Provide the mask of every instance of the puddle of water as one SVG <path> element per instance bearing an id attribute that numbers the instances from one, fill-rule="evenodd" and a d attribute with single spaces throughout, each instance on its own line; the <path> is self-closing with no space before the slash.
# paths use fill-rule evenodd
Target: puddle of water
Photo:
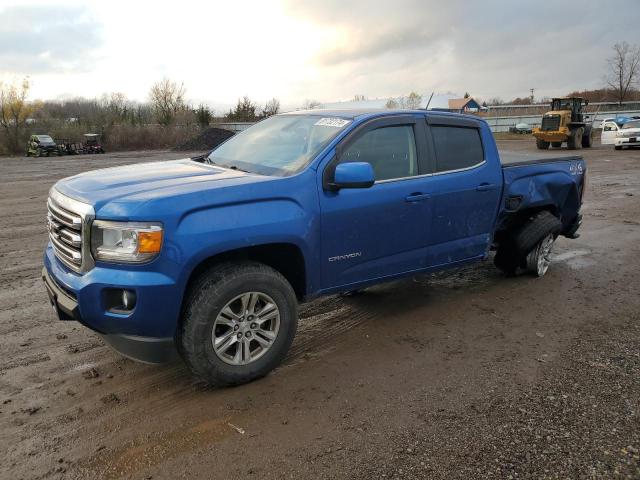
<path id="1" fill-rule="evenodd" d="M 566 261 L 578 257 L 588 255 L 591 253 L 589 250 L 573 250 L 566 252 L 552 256 L 552 261 L 561 262 Z"/>
<path id="2" fill-rule="evenodd" d="M 565 262 L 570 268 L 575 269 L 579 269 L 592 266 L 596 264 L 594 260 L 588 257 L 592 252 L 588 250 L 574 250 L 566 252 L 551 257 L 552 262 Z"/>

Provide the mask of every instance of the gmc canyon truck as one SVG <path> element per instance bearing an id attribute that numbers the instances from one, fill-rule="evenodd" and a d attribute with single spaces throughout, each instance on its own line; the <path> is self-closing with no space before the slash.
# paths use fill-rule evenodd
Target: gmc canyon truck
<path id="1" fill-rule="evenodd" d="M 496 266 L 510 276 L 525 271 L 541 277 L 548 270 L 552 246 L 559 235 L 574 239 L 581 222 L 580 208 L 585 187 L 585 162 L 579 157 L 556 158 L 543 156 L 500 159 L 492 133 L 485 121 L 471 116 L 425 111 L 340 111 L 316 110 L 275 115 L 236 135 L 206 155 L 190 159 L 131 165 L 84 173 L 56 182 L 48 197 L 49 242 L 44 253 L 43 281 L 59 319 L 76 320 L 98 333 L 125 357 L 158 364 L 179 354 L 198 377 L 213 385 L 240 384 L 267 374 L 284 359 L 296 333 L 298 302 L 323 295 L 352 291 L 405 276 L 441 270 L 487 259 L 494 249 Z"/>

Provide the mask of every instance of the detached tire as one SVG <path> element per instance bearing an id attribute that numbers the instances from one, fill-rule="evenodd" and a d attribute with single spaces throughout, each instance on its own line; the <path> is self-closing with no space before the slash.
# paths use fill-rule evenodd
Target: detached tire
<path id="1" fill-rule="evenodd" d="M 560 220 L 548 211 L 540 211 L 527 220 L 528 221 L 518 229 L 514 230 L 512 234 L 499 246 L 494 259 L 494 264 L 508 276 L 512 276 L 516 274 L 519 268 L 529 270 L 534 264 L 530 253 L 536 249 L 542 241 L 551 236 L 554 242 L 562 227 Z M 547 259 L 550 251 L 549 247 L 549 251 L 545 250 L 540 253 Z M 545 275 L 548 264 L 540 276 Z"/>
<path id="2" fill-rule="evenodd" d="M 550 212 L 545 210 L 539 212 L 532 217 L 517 233 L 514 240 L 515 248 L 519 255 L 524 256 L 531 252 L 540 241 L 549 234 L 557 235 L 562 227 L 561 221 Z"/>
<path id="3" fill-rule="evenodd" d="M 527 271 L 535 276 L 540 277 L 545 276 L 550 264 L 550 256 L 553 245 L 555 241 L 556 237 L 552 232 L 542 239 L 526 257 Z"/>
<path id="4" fill-rule="evenodd" d="M 187 294 L 181 324 L 177 337 L 178 348 L 185 361 L 195 375 L 212 386 L 222 386 L 242 384 L 264 376 L 280 364 L 284 359 L 292 343 L 297 327 L 297 300 L 292 287 L 279 272 L 263 264 L 252 262 L 220 264 L 205 273 L 192 285 Z"/>

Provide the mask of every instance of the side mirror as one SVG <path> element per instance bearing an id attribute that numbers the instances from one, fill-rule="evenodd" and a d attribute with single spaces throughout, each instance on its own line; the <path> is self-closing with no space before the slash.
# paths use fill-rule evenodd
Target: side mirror
<path id="1" fill-rule="evenodd" d="M 341 163 L 336 166 L 334 177 L 333 187 L 338 189 L 343 188 L 370 188 L 375 182 L 375 176 L 373 168 L 370 163 L 364 162 L 351 162 L 349 163 Z"/>

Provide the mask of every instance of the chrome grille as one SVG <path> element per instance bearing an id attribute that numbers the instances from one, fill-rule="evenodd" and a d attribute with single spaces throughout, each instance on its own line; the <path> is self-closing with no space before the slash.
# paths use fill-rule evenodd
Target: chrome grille
<path id="1" fill-rule="evenodd" d="M 69 268 L 78 273 L 89 270 L 93 265 L 89 247 L 89 234 L 90 222 L 94 219 L 93 209 L 90 205 L 74 200 L 61 194 L 52 187 L 47 204 L 48 214 L 47 214 L 49 238 L 53 247 L 56 257 Z"/>

